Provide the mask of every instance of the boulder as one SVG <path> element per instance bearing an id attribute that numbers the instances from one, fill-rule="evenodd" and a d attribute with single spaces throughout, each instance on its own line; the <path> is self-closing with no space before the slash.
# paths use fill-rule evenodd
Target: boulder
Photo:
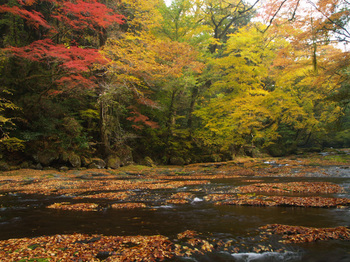
<path id="1" fill-rule="evenodd" d="M 143 165 L 151 167 L 155 167 L 157 165 L 155 165 L 153 160 L 149 157 L 147 157 L 149 156 L 145 157 L 142 163 Z"/>
<path id="2" fill-rule="evenodd" d="M 26 169 L 30 167 L 30 163 L 26 161 L 25 161 L 21 163 L 20 166 L 21 169 Z"/>
<path id="3" fill-rule="evenodd" d="M 120 159 L 121 163 L 120 165 L 122 166 L 132 164 L 133 162 L 132 150 L 129 146 L 123 145 L 117 147 L 114 149 L 114 153 L 115 151 L 117 156 L 118 155 Z"/>
<path id="4" fill-rule="evenodd" d="M 185 164 L 185 162 L 183 158 L 179 157 L 171 157 L 170 160 L 170 164 L 173 165 L 179 165 L 181 166 Z"/>
<path id="5" fill-rule="evenodd" d="M 121 160 L 120 159 L 117 155 L 110 155 L 107 159 L 107 167 L 109 168 L 116 169 L 120 168 L 121 164 Z"/>
<path id="6" fill-rule="evenodd" d="M 63 166 L 58 169 L 63 172 L 66 172 L 70 169 L 66 166 Z"/>
<path id="7" fill-rule="evenodd" d="M 81 158 L 81 162 L 82 166 L 86 166 L 85 167 L 89 166 L 92 162 L 91 158 L 90 158 L 83 156 Z"/>
<path id="8" fill-rule="evenodd" d="M 43 168 L 43 166 L 39 163 L 33 167 L 35 168 L 33 169 L 42 170 Z"/>
<path id="9" fill-rule="evenodd" d="M 75 153 L 71 153 L 68 158 L 69 163 L 70 163 L 73 168 L 80 168 L 81 166 L 81 161 L 80 156 L 76 155 Z"/>
<path id="10" fill-rule="evenodd" d="M 106 165 L 105 161 L 99 158 L 93 158 L 91 159 L 92 163 L 87 167 L 91 168 L 95 168 L 102 169 L 106 167 Z"/>
<path id="11" fill-rule="evenodd" d="M 46 151 L 46 150 L 38 153 L 36 157 L 35 157 L 38 163 L 39 163 L 43 166 L 48 166 L 54 161 L 59 159 L 59 154 L 55 151 Z"/>
<path id="12" fill-rule="evenodd" d="M 65 162 L 69 162 L 69 153 L 65 152 L 62 152 L 60 156 L 60 159 L 61 161 L 67 163 Z"/>
<path id="13" fill-rule="evenodd" d="M 9 171 L 10 169 L 9 165 L 5 162 L 3 161 L 1 161 L 0 164 L 0 171 Z"/>

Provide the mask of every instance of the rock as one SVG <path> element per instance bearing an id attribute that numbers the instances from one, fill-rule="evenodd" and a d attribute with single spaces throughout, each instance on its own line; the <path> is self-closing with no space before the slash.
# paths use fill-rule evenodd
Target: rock
<path id="1" fill-rule="evenodd" d="M 110 155 L 107 159 L 107 167 L 109 168 L 116 169 L 120 168 L 121 162 L 120 158 L 118 156 L 114 155 Z"/>
<path id="2" fill-rule="evenodd" d="M 106 165 L 105 161 L 99 158 L 93 158 L 92 161 L 92 163 L 87 167 L 91 168 L 95 168 L 102 169 L 106 167 Z"/>
<path id="3" fill-rule="evenodd" d="M 100 167 L 96 164 L 95 163 L 91 163 L 88 167 L 90 169 L 99 169 Z"/>
<path id="4" fill-rule="evenodd" d="M 43 170 L 57 170 L 55 168 L 51 167 L 44 167 Z"/>
<path id="5" fill-rule="evenodd" d="M 128 165 L 133 163 L 132 150 L 129 146 L 123 145 L 121 145 L 114 149 L 114 150 L 119 157 L 121 161 L 121 166 Z"/>
<path id="6" fill-rule="evenodd" d="M 66 166 L 63 166 L 58 169 L 63 172 L 66 172 L 70 169 Z"/>
<path id="7" fill-rule="evenodd" d="M 49 151 L 45 150 L 38 153 L 36 158 L 37 162 L 41 164 L 43 166 L 48 166 L 54 161 L 59 159 L 59 154 L 55 151 Z"/>
<path id="8" fill-rule="evenodd" d="M 83 156 L 81 158 L 81 162 L 82 166 L 86 166 L 86 167 L 90 165 L 92 162 L 91 158 L 90 158 Z"/>
<path id="9" fill-rule="evenodd" d="M 30 166 L 29 162 L 25 162 L 27 161 L 23 162 L 20 164 L 20 168 L 22 169 L 26 169 L 30 167 Z"/>
<path id="10" fill-rule="evenodd" d="M 2 161 L 0 163 L 0 171 L 9 171 L 10 167 L 9 166 L 6 162 Z"/>
<path id="11" fill-rule="evenodd" d="M 185 162 L 183 158 L 179 157 L 171 157 L 170 160 L 170 164 L 173 165 L 181 165 L 181 166 L 185 164 Z"/>
<path id="12" fill-rule="evenodd" d="M 146 166 L 153 167 L 157 166 L 155 165 L 153 160 L 151 158 L 147 156 L 148 157 L 145 157 L 142 164 Z"/>
<path id="13" fill-rule="evenodd" d="M 39 162 L 35 167 L 35 169 L 40 170 L 44 169 L 43 168 L 43 167 Z"/>
<path id="14" fill-rule="evenodd" d="M 69 156 L 69 160 L 68 158 L 70 164 L 71 164 L 73 168 L 80 168 L 81 166 L 81 161 L 80 156 L 77 155 L 73 153 L 72 152 Z"/>
<path id="15" fill-rule="evenodd" d="M 66 152 L 62 152 L 60 156 L 60 160 L 63 162 L 68 162 L 69 160 L 69 154 Z"/>

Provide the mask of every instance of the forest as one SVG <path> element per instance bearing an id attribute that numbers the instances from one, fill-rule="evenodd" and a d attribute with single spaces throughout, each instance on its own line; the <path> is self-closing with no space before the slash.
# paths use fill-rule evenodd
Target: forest
<path id="1" fill-rule="evenodd" d="M 161 164 L 183 165 L 192 163 L 228 161 L 238 156 L 283 156 L 305 152 L 317 152 L 329 147 L 340 148 L 350 147 L 350 55 L 349 51 L 350 33 L 350 4 L 348 0 L 230 0 L 174 0 L 170 3 L 158 0 L 0 0 L 0 169 L 58 167 L 103 167 L 116 168 L 133 163 L 148 165 Z"/>

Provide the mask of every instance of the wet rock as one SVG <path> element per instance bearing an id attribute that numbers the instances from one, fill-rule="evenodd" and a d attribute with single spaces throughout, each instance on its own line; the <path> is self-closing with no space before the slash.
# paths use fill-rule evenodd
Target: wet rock
<path id="1" fill-rule="evenodd" d="M 69 162 L 73 168 L 80 168 L 81 166 L 81 161 L 80 156 L 77 155 L 73 153 L 72 152 L 69 156 Z"/>
<path id="2" fill-rule="evenodd" d="M 63 166 L 58 169 L 63 172 L 66 172 L 70 169 L 66 166 Z"/>
<path id="3" fill-rule="evenodd" d="M 116 169 L 120 168 L 121 164 L 121 161 L 119 157 L 115 155 L 110 155 L 107 159 L 107 167 L 109 168 Z"/>
<path id="4" fill-rule="evenodd" d="M 106 167 L 106 165 L 105 161 L 99 158 L 93 158 L 92 161 L 92 163 L 87 167 L 91 168 L 95 168 L 102 169 Z"/>
<path id="5" fill-rule="evenodd" d="M 114 254 L 111 252 L 104 251 L 100 251 L 96 256 L 97 259 L 104 260 L 111 256 L 112 255 Z"/>

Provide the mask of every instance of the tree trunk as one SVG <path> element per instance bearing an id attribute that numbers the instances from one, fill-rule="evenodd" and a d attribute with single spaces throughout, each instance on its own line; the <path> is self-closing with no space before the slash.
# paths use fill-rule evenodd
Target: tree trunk
<path id="1" fill-rule="evenodd" d="M 103 94 L 102 92 L 100 103 L 100 111 L 99 109 L 100 119 L 99 123 L 100 127 L 100 141 L 101 139 L 100 146 L 100 151 L 103 156 L 107 156 L 109 155 L 111 151 L 110 147 L 110 143 L 109 139 L 108 130 L 107 112 L 108 108 L 103 100 Z"/>
<path id="2" fill-rule="evenodd" d="M 189 129 L 190 129 L 190 135 L 191 137 L 193 126 L 193 115 L 194 109 L 198 96 L 199 92 L 199 88 L 198 87 L 194 87 L 192 90 L 190 105 L 189 109 L 188 118 L 187 124 Z"/>

